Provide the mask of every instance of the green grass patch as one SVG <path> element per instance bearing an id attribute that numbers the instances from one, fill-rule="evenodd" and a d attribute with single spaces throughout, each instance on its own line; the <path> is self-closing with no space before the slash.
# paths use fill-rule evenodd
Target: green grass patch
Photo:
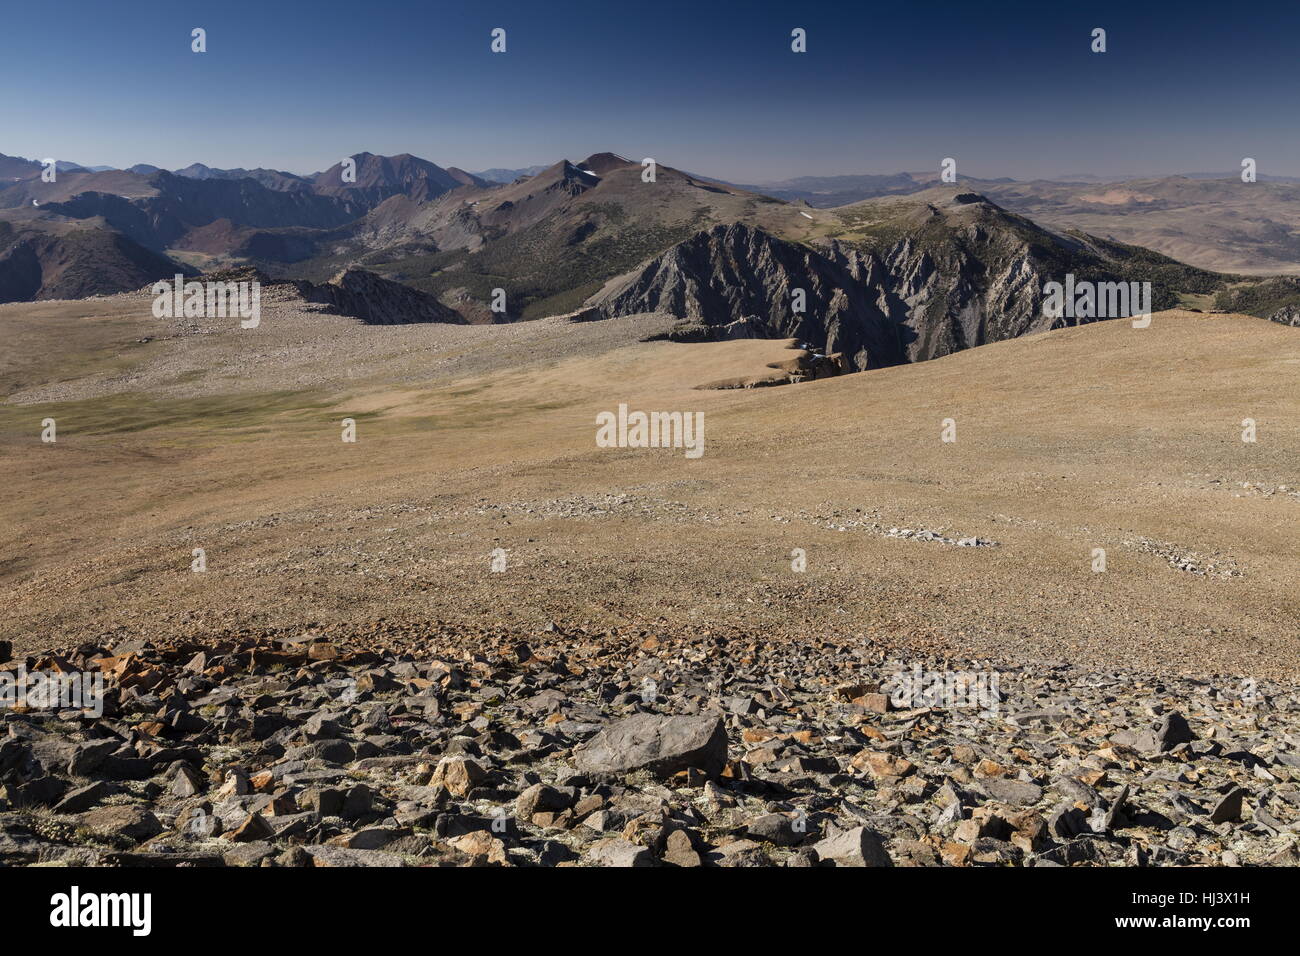
<path id="1" fill-rule="evenodd" d="M 208 396 L 186 399 L 162 399 L 136 393 L 121 393 L 77 401 L 16 406 L 0 406 L 0 423 L 7 429 L 28 429 L 45 417 L 55 418 L 60 437 L 79 434 L 102 435 L 135 433 L 160 428 L 177 430 L 196 429 L 227 431 L 267 432 L 272 421 L 317 421 L 335 404 L 307 391 L 278 391 L 266 393 Z M 351 416 L 360 420 L 367 415 L 359 413 Z"/>

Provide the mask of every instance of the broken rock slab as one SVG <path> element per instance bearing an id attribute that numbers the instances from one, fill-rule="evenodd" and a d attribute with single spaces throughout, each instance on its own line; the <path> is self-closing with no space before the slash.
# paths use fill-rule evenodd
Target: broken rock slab
<path id="1" fill-rule="evenodd" d="M 612 837 L 597 841 L 588 849 L 587 858 L 589 863 L 604 867 L 646 867 L 654 865 L 654 858 L 649 850 L 619 837 Z"/>
<path id="2" fill-rule="evenodd" d="M 335 846 L 322 845 L 305 847 L 306 852 L 310 855 L 313 866 L 334 868 L 341 867 L 401 867 L 406 864 L 400 855 L 379 850 L 370 850 L 352 849 Z"/>
<path id="3" fill-rule="evenodd" d="M 832 861 L 836 867 L 892 867 L 893 864 L 881 835 L 863 825 L 849 830 L 835 833 L 818 842 L 813 848 L 821 862 Z"/>

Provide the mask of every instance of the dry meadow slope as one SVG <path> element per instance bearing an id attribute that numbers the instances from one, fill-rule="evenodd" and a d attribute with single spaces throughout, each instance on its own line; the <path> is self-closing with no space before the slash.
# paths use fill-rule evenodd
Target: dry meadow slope
<path id="1" fill-rule="evenodd" d="M 106 636 L 213 635 L 234 628 L 309 630 L 385 639 L 443 622 L 535 628 L 548 623 L 675 628 L 697 625 L 775 635 L 853 635 L 916 650 L 1202 673 L 1294 676 L 1300 669 L 1295 528 L 1299 511 L 1300 331 L 1246 317 L 1161 312 L 1144 331 L 1116 321 L 993 345 L 928 363 L 779 388 L 701 392 L 700 383 L 752 374 L 781 358 L 779 343 L 638 343 L 663 321 L 653 318 L 578 324 L 549 321 L 500 328 L 427 326 L 372 328 L 288 306 L 267 307 L 260 330 L 183 334 L 148 316 L 147 302 L 129 298 L 0 306 L 0 332 L 11 346 L 0 362 L 0 477 L 7 494 L 0 525 L 0 637 L 28 649 Z M 594 416 L 623 402 L 634 409 L 704 411 L 707 451 L 696 461 L 677 450 L 597 449 Z M 357 444 L 340 442 L 340 419 L 357 419 Z M 40 443 L 40 421 L 57 419 L 58 443 Z M 936 531 L 936 541 L 890 535 L 891 528 Z M 1243 418 L 1258 421 L 1258 443 L 1240 441 Z M 191 549 L 205 548 L 209 570 L 191 573 Z M 508 552 L 507 572 L 489 572 L 492 549 Z M 940 442 L 943 419 L 956 420 L 957 442 Z M 997 546 L 963 547 L 941 541 L 975 536 Z M 793 548 L 807 551 L 807 572 L 790 570 Z M 1106 549 L 1107 573 L 1092 572 L 1093 548 Z"/>

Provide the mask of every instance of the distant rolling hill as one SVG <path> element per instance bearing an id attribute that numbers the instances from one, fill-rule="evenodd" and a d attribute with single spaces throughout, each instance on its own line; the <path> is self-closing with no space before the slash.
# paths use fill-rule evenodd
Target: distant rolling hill
<path id="1" fill-rule="evenodd" d="M 547 165 L 536 165 L 514 169 L 502 168 L 495 168 L 479 171 L 472 174 L 486 181 L 504 184 L 512 182 L 521 177 L 535 175 L 546 169 Z"/>
<path id="2" fill-rule="evenodd" d="M 918 173 L 901 172 L 893 174 L 874 174 L 800 177 L 771 183 L 746 185 L 742 188 L 792 202 L 801 201 L 818 208 L 829 208 L 887 195 L 905 195 L 921 191 L 940 183 L 937 172 Z M 962 177 L 962 188 L 980 190 L 987 185 L 1013 181 L 1009 179 L 986 180 Z"/>
<path id="3" fill-rule="evenodd" d="M 0 154 L 0 190 L 10 184 L 33 177 L 39 177 L 42 167 L 40 163 L 32 160 Z"/>
<path id="4" fill-rule="evenodd" d="M 369 153 L 360 153 L 351 158 L 355 161 L 355 181 L 345 181 L 343 177 L 344 166 L 342 162 L 312 177 L 313 188 L 320 195 L 351 198 L 373 206 L 392 196 L 401 195 L 417 201 L 427 201 L 462 186 L 489 186 L 488 182 L 456 168 L 445 169 L 433 163 L 407 154 L 391 157 L 379 156 Z"/>
<path id="5" fill-rule="evenodd" d="M 1300 178 L 1261 174 L 1257 183 L 1242 183 L 1237 172 L 1115 179 L 1078 174 L 1056 180 L 1021 181 L 959 177 L 958 187 L 983 194 L 1009 209 L 1056 228 L 1077 229 L 1147 247 L 1202 268 L 1256 275 L 1285 273 L 1300 274 Z M 895 174 L 806 177 L 742 187 L 789 201 L 802 201 L 814 207 L 831 208 L 889 195 L 913 195 L 938 184 L 935 174 L 899 173 Z"/>
<path id="6" fill-rule="evenodd" d="M 982 190 L 1001 204 L 1045 224 L 1061 228 L 1076 228 L 1151 248 L 1200 267 L 1246 274 L 1300 274 L 1300 184 L 1283 181 L 1242 182 L 1238 176 L 1214 179 L 1177 176 L 1100 184 L 1036 182 L 999 184 Z"/>
<path id="7" fill-rule="evenodd" d="M 286 191 L 310 191 L 312 187 L 311 181 L 303 177 L 283 171 L 260 168 L 254 169 L 237 168 L 233 169 L 224 169 L 212 168 L 200 163 L 196 163 L 174 171 L 176 175 L 194 179 L 224 179 L 229 180 L 252 179 L 268 189 Z"/>
<path id="8" fill-rule="evenodd" d="M 0 223 L 0 302 L 83 298 L 91 295 L 130 291 L 161 279 L 169 279 L 177 273 L 190 274 L 191 270 L 139 244 L 97 220 L 83 222 Z"/>

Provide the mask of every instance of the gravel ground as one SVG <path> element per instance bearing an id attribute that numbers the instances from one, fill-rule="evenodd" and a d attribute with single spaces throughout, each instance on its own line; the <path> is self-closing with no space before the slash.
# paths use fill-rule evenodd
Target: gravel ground
<path id="1" fill-rule="evenodd" d="M 921 866 L 1296 865 L 1300 860 L 1300 695 L 1295 685 L 1169 679 L 1159 675 L 898 657 L 867 642 L 776 641 L 704 631 L 568 632 L 553 628 L 527 634 L 447 629 L 350 648 L 319 633 L 255 639 L 233 635 L 200 644 L 131 642 L 20 662 L 27 667 L 104 674 L 109 688 L 103 714 L 36 709 L 6 714 L 0 761 L 0 862 L 127 866 Z"/>
<path id="2" fill-rule="evenodd" d="M 332 388 L 358 381 L 387 388 L 420 385 L 439 379 L 469 377 L 513 365 L 553 363 L 579 350 L 595 356 L 671 326 L 671 320 L 657 315 L 633 316 L 613 322 L 575 324 L 556 319 L 488 326 L 465 326 L 430 323 L 396 326 L 369 326 L 317 304 L 304 303 L 286 287 L 270 286 L 263 295 L 263 320 L 257 329 L 241 330 L 236 319 L 155 319 L 151 313 L 152 296 L 134 293 L 66 303 L 40 303 L 6 307 L 10 312 L 82 312 L 88 309 L 127 321 L 137 340 L 120 345 L 148 347 L 126 370 L 113 369 L 12 391 L 6 398 L 10 403 L 29 404 L 86 400 L 124 392 L 144 392 L 170 399 L 186 399 L 213 394 Z M 48 345 L 49 328 L 40 328 L 33 337 Z"/>

